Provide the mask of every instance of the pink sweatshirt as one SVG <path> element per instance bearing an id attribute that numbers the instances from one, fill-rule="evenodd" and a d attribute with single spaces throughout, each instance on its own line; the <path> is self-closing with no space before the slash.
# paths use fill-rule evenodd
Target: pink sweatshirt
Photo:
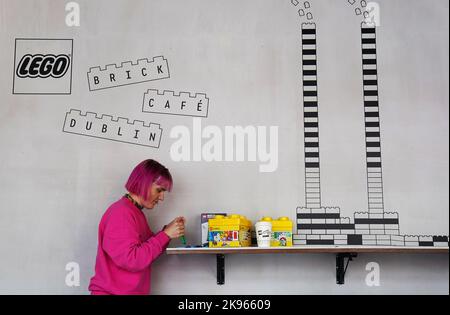
<path id="1" fill-rule="evenodd" d="M 108 208 L 100 221 L 98 236 L 98 247 L 95 270 L 95 275 L 91 278 L 89 289 L 93 294 L 141 295 L 150 294 L 151 270 L 151 263 L 164 252 L 170 241 L 166 233 L 162 231 L 154 235 L 149 227 L 144 213 L 125 197 L 123 197 Z"/>

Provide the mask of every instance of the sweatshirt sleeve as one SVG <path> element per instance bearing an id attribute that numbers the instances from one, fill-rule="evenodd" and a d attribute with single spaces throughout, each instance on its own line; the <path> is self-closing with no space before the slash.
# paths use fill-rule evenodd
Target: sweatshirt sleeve
<path id="1" fill-rule="evenodd" d="M 163 233 L 163 234 L 168 237 L 169 240 L 169 242 L 166 243 L 163 247 L 163 251 L 167 251 L 166 250 L 170 242 L 170 236 L 169 238 L 167 235 L 164 231 L 166 229 L 167 225 L 165 225 L 159 233 Z"/>
<path id="2" fill-rule="evenodd" d="M 162 231 L 142 242 L 139 237 L 138 227 L 132 215 L 127 211 L 122 211 L 113 211 L 105 227 L 102 246 L 105 251 L 111 258 L 115 264 L 124 269 L 133 272 L 137 272 L 149 267 L 153 261 L 162 254 L 169 243 L 170 238 Z"/>

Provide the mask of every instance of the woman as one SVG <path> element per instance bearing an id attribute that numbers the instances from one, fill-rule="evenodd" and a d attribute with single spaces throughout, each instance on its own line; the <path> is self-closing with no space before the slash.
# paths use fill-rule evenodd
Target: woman
<path id="1" fill-rule="evenodd" d="M 125 186 L 128 193 L 108 208 L 100 221 L 98 236 L 98 249 L 95 270 L 95 275 L 91 278 L 89 289 L 93 295 L 142 295 L 150 293 L 151 265 L 165 250 L 171 239 L 177 238 L 184 235 L 185 218 L 178 217 L 164 227 L 162 231 L 154 234 L 150 229 L 142 209 L 153 209 L 159 202 L 164 200 L 164 193 L 172 189 L 172 177 L 169 170 L 154 160 L 146 160 L 137 165 L 131 173 Z"/>

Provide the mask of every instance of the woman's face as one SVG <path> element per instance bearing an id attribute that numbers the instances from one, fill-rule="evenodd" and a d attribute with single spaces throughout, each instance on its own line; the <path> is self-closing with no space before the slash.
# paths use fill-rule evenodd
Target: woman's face
<path id="1" fill-rule="evenodd" d="M 143 206 L 148 209 L 152 209 L 157 205 L 159 201 L 163 201 L 164 199 L 164 194 L 166 190 L 164 187 L 153 183 L 151 187 L 149 192 L 149 196 L 146 201 L 143 202 Z"/>

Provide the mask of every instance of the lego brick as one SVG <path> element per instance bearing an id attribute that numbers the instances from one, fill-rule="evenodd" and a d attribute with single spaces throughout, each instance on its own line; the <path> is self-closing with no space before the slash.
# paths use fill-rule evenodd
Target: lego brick
<path id="1" fill-rule="evenodd" d="M 348 241 L 347 239 L 348 245 L 354 245 L 356 246 L 363 245 L 363 240 L 362 235 L 348 235 Z"/>
<path id="2" fill-rule="evenodd" d="M 302 23 L 301 28 L 302 26 L 302 31 L 309 30 L 311 30 L 310 34 L 315 34 L 316 24 L 314 23 Z"/>
<path id="3" fill-rule="evenodd" d="M 368 219 L 369 217 L 369 213 L 354 213 L 354 218 L 357 219 Z"/>
<path id="4" fill-rule="evenodd" d="M 431 236 L 419 236 L 419 242 L 433 242 L 433 237 Z"/>
<path id="5" fill-rule="evenodd" d="M 331 207 L 329 208 L 325 208 L 326 213 L 329 214 L 340 214 L 340 208 L 336 207 Z"/>
<path id="6" fill-rule="evenodd" d="M 343 217 L 342 219 L 341 217 L 339 224 L 350 224 L 350 218 Z"/>
<path id="7" fill-rule="evenodd" d="M 384 218 L 387 219 L 399 219 L 399 214 L 397 213 L 389 213 L 385 212 L 384 214 Z"/>
<path id="8" fill-rule="evenodd" d="M 398 229 L 396 230 L 385 229 L 385 234 L 390 235 L 398 235 L 400 234 Z"/>
<path id="9" fill-rule="evenodd" d="M 444 242 L 448 243 L 449 239 L 448 236 L 433 236 L 433 241 L 436 242 Z"/>
<path id="10" fill-rule="evenodd" d="M 372 226 L 375 225 L 390 225 L 394 228 L 397 228 L 398 224 L 398 219 L 389 219 L 383 218 L 377 219 L 373 218 L 365 219 L 359 218 L 355 218 L 355 224 L 359 225 L 362 224 L 367 224 Z"/>
<path id="11" fill-rule="evenodd" d="M 332 235 L 340 234 L 341 232 L 341 230 L 327 229 L 326 232 L 326 234 L 334 234 Z"/>
<path id="12" fill-rule="evenodd" d="M 386 230 L 399 230 L 400 228 L 399 229 L 399 224 L 385 224 L 384 227 Z"/>
<path id="13" fill-rule="evenodd" d="M 148 113 L 162 114 L 186 116 L 199 117 L 208 117 L 209 103 L 209 98 L 204 94 L 199 93 L 193 94 L 185 92 L 181 92 L 177 94 L 175 92 L 166 90 L 162 92 L 154 89 L 149 89 L 144 95 L 142 111 Z"/>
<path id="14" fill-rule="evenodd" d="M 370 229 L 371 230 L 384 230 L 384 224 L 371 224 L 369 225 Z"/>
<path id="15" fill-rule="evenodd" d="M 314 200 L 320 200 L 320 193 L 316 193 L 308 192 L 307 190 L 306 194 L 306 198 L 314 202 Z M 307 183 L 307 188 L 311 187 L 312 188 L 321 188 L 316 185 Z"/>
<path id="16" fill-rule="evenodd" d="M 169 66 L 167 60 L 162 56 L 157 56 L 151 60 L 145 59 L 141 59 L 134 63 L 130 61 L 122 62 L 120 66 L 114 64 L 108 65 L 103 69 L 99 67 L 92 67 L 87 74 L 90 91 L 94 91 L 145 82 L 170 78 Z"/>
<path id="17" fill-rule="evenodd" d="M 335 245 L 334 241 L 332 240 L 307 240 L 307 245 L 317 245 L 315 246 L 321 245 L 325 245 L 330 246 Z"/>
<path id="18" fill-rule="evenodd" d="M 297 213 L 311 213 L 311 209 L 309 208 L 304 208 L 298 207 L 297 209 Z"/>
<path id="19" fill-rule="evenodd" d="M 391 240 L 394 241 L 404 242 L 405 241 L 405 237 L 400 235 L 391 235 Z"/>
<path id="20" fill-rule="evenodd" d="M 409 235 L 405 236 L 405 241 L 408 242 L 419 242 L 419 238 L 418 236 L 414 236 Z"/>
<path id="21" fill-rule="evenodd" d="M 130 122 L 128 119 L 120 117 L 114 121 L 113 116 L 105 115 L 98 116 L 96 113 L 88 112 L 83 115 L 81 111 L 72 109 L 66 115 L 64 123 L 63 132 L 96 138 L 150 147 L 159 148 L 163 130 L 161 129 L 159 124 L 150 123 L 148 125 L 141 121 L 136 121 Z"/>
<path id="22" fill-rule="evenodd" d="M 368 194 L 369 198 L 383 198 L 383 193 L 376 192 L 372 192 L 369 188 L 369 192 Z"/>
<path id="23" fill-rule="evenodd" d="M 433 247 L 434 245 L 434 243 L 432 242 L 420 242 L 419 240 L 419 247 Z"/>
<path id="24" fill-rule="evenodd" d="M 308 220 L 316 219 L 320 219 L 325 220 L 325 223 L 331 224 L 335 224 L 338 217 L 339 216 L 335 214 L 317 213 L 306 213 L 302 214 L 297 214 L 297 218 L 300 219 L 310 219 Z"/>

